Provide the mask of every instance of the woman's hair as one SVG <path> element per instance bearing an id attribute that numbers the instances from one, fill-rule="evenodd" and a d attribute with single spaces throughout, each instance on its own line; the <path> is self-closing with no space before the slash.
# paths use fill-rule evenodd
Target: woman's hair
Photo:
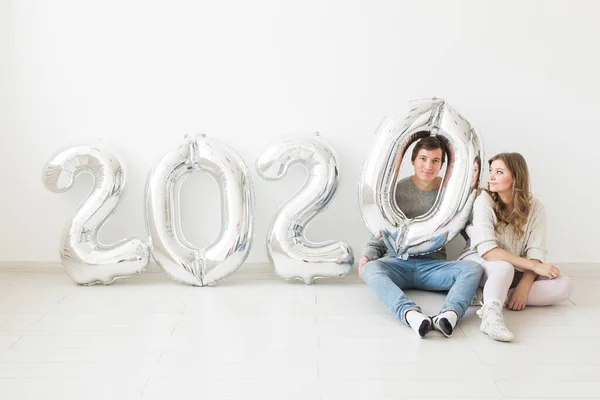
<path id="1" fill-rule="evenodd" d="M 506 226 L 513 226 L 517 239 L 521 239 L 524 234 L 523 228 L 528 218 L 531 207 L 531 200 L 529 172 L 527 164 L 523 156 L 518 153 L 501 153 L 489 159 L 488 163 L 491 167 L 492 162 L 496 160 L 502 161 L 511 173 L 513 178 L 513 209 L 510 213 L 506 211 L 506 206 L 501 200 L 498 194 L 487 190 L 494 202 L 493 209 L 498 221 L 495 225 L 495 229 L 496 233 L 500 233 Z"/>

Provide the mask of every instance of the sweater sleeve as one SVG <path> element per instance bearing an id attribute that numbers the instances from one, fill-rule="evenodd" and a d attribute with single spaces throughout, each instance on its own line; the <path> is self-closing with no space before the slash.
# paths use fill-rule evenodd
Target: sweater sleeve
<path id="1" fill-rule="evenodd" d="M 470 244 L 472 249 L 476 250 L 480 257 L 492 249 L 499 247 L 497 240 L 496 233 L 494 229 L 495 218 L 493 209 L 491 203 L 491 199 L 487 193 L 482 192 L 474 202 L 473 209 L 472 224 L 465 228 L 470 239 Z"/>
<path id="2" fill-rule="evenodd" d="M 365 246 L 362 255 L 367 257 L 371 261 L 380 258 L 385 254 L 387 249 L 383 240 L 377 237 L 372 236 Z"/>
<path id="3" fill-rule="evenodd" d="M 546 243 L 546 214 L 544 206 L 538 201 L 536 201 L 534 211 L 531 216 L 530 229 L 529 236 L 524 250 L 525 254 L 525 258 L 538 260 L 543 263 L 546 261 L 547 252 Z"/>

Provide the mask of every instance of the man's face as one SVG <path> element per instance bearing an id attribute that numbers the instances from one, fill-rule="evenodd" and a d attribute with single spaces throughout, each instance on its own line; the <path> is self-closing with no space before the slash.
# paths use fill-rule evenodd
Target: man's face
<path id="1" fill-rule="evenodd" d="M 437 177 L 442 165 L 442 149 L 429 150 L 425 149 L 420 149 L 415 159 L 412 163 L 414 167 L 415 174 L 418 179 L 425 182 L 431 182 Z"/>

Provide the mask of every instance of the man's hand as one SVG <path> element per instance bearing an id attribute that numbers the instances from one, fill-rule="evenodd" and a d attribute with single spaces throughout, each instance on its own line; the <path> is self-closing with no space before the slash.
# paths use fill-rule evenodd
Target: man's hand
<path id="1" fill-rule="evenodd" d="M 359 261 L 358 272 L 360 278 L 363 279 L 362 276 L 362 269 L 365 264 L 370 261 L 366 256 L 362 256 Z"/>
<path id="2" fill-rule="evenodd" d="M 510 310 L 519 311 L 523 310 L 525 308 L 527 301 L 529 289 L 526 285 L 518 285 L 513 291 L 508 300 L 507 306 Z"/>

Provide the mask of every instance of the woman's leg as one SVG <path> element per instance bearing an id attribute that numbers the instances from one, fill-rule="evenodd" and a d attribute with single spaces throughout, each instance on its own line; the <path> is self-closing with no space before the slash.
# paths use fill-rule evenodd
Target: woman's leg
<path id="1" fill-rule="evenodd" d="M 514 268 L 510 263 L 502 261 L 484 261 L 482 265 L 484 272 L 480 284 L 483 288 L 484 305 L 481 309 L 477 311 L 477 315 L 482 319 L 480 330 L 495 340 L 508 342 L 514 340 L 514 335 L 507 328 L 503 320 L 502 309 L 507 296 L 508 291 L 513 281 L 514 273 Z"/>
<path id="2" fill-rule="evenodd" d="M 480 283 L 480 287 L 483 287 L 483 294 L 484 304 L 496 299 L 502 304 L 504 304 L 507 297 L 507 294 L 513 280 L 514 274 L 514 268 L 510 263 L 503 261 L 485 261 L 481 264 L 484 272 Z"/>
<path id="3" fill-rule="evenodd" d="M 527 302 L 527 306 L 546 306 L 556 304 L 565 300 L 571 295 L 573 286 L 571 279 L 567 276 L 561 276 L 558 278 L 550 280 L 544 277 L 538 277 L 536 281 L 533 284 L 529 291 Z"/>

